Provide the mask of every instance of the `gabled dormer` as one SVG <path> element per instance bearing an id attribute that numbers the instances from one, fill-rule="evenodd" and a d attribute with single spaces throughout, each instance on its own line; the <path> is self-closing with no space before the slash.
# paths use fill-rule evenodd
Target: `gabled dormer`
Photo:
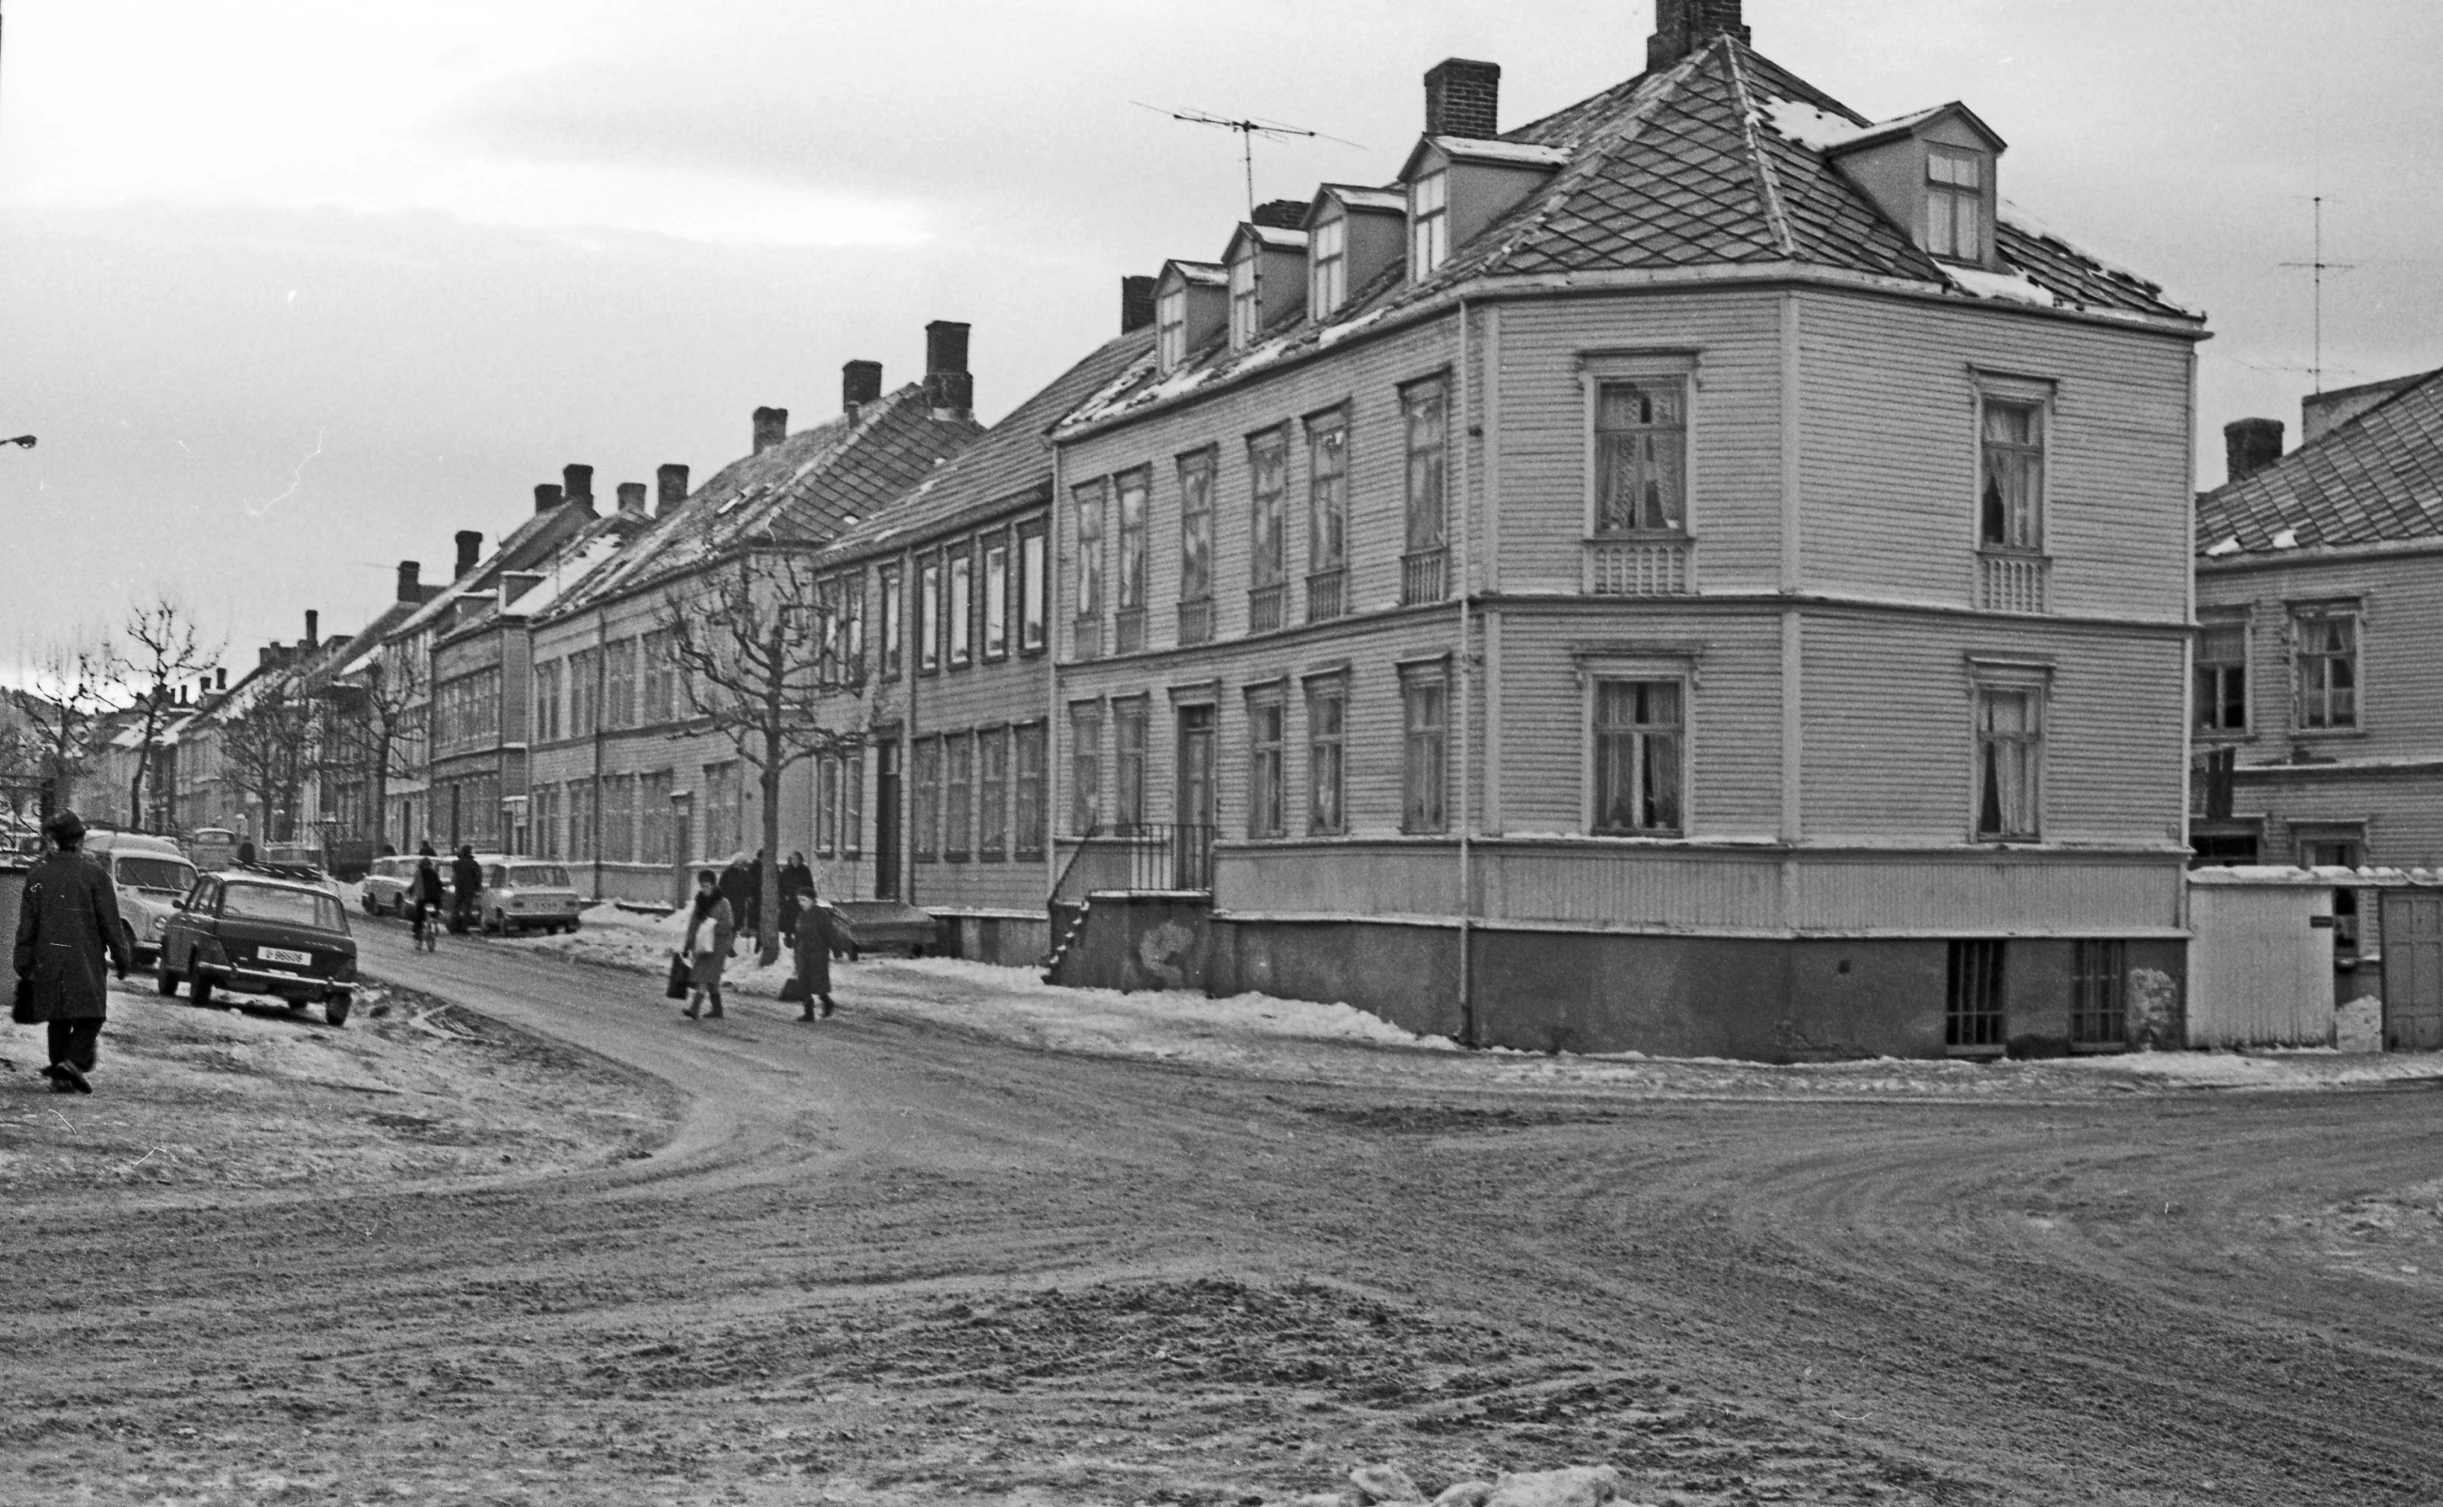
<path id="1" fill-rule="evenodd" d="M 1172 260 L 1166 263 L 1156 282 L 1155 301 L 1158 365 L 1165 374 L 1183 366 L 1189 353 L 1211 340 L 1223 328 L 1228 309 L 1228 280 L 1225 268 L 1219 264 Z"/>
<path id="2" fill-rule="evenodd" d="M 1407 198 L 1409 276 L 1415 282 L 1431 277 L 1452 253 L 1506 215 L 1569 161 L 1569 153 L 1559 148 L 1489 139 L 1429 136 L 1419 141 L 1401 175 Z"/>
<path id="3" fill-rule="evenodd" d="M 1240 351 L 1254 344 L 1263 331 L 1301 306 L 1306 298 L 1305 274 L 1309 237 L 1304 230 L 1253 222 L 1240 225 L 1226 248 L 1223 260 L 1228 275 L 1230 346 Z"/>
<path id="4" fill-rule="evenodd" d="M 2007 144 L 1962 103 L 1954 102 L 1866 129 L 1826 151 L 1842 172 L 1923 250 L 1941 261 L 1998 270 L 1994 231 L 1998 201 L 1996 165 Z"/>
<path id="5" fill-rule="evenodd" d="M 1364 287 L 1400 256 L 1405 231 L 1407 200 L 1400 191 L 1328 183 L 1319 190 L 1308 209 L 1305 224 L 1309 237 L 1307 310 L 1311 319 L 1324 320 L 1338 310 L 1353 291 Z"/>

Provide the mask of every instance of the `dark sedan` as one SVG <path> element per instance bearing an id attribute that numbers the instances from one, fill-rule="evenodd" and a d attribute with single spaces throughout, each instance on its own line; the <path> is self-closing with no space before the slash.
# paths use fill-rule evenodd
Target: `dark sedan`
<path id="1" fill-rule="evenodd" d="M 215 989 L 279 997 L 295 1010 L 320 1002 L 329 1025 L 343 1025 L 350 1011 L 358 956 L 341 901 L 324 887 L 235 868 L 201 877 L 178 907 L 161 936 L 157 983 L 161 994 L 172 994 L 183 977 L 195 1004 L 211 1005 Z"/>

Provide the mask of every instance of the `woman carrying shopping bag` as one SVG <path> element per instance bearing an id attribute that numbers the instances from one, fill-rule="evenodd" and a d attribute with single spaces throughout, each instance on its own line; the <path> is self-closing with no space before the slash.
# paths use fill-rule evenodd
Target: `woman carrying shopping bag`
<path id="1" fill-rule="evenodd" d="M 735 935 L 735 918 L 731 906 L 718 889 L 718 877 L 712 869 L 699 870 L 696 891 L 683 948 L 691 966 L 692 993 L 684 1015 L 692 1020 L 700 1017 L 700 1008 L 708 996 L 710 1001 L 709 1018 L 723 1018 L 721 983 L 723 966 L 729 955 Z"/>

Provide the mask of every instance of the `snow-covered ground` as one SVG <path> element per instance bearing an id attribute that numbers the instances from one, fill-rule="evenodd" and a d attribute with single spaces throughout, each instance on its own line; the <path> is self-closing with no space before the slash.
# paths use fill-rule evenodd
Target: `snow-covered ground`
<path id="1" fill-rule="evenodd" d="M 849 1015 L 867 1009 L 1000 1036 L 1038 1048 L 1192 1063 L 1272 1074 L 1392 1083 L 1413 1079 L 1512 1091 L 1602 1089 L 1690 1096 L 1760 1094 L 1972 1099 L 2077 1096 L 2138 1090 L 2282 1090 L 2443 1078 L 2443 1056 L 2314 1050 L 2146 1053 L 2037 1061 L 1980 1063 L 1887 1059 L 1779 1066 L 1721 1059 L 1648 1057 L 1642 1054 L 1548 1054 L 1503 1050 L 1463 1052 L 1447 1039 L 1417 1036 L 1353 1007 L 1246 994 L 1217 999 L 1189 991 L 1132 992 L 1048 985 L 1033 971 L 950 958 L 833 962 L 834 994 Z M 604 905 L 586 911 L 583 928 L 572 935 L 513 939 L 510 944 L 660 978 L 684 936 L 684 917 L 655 918 Z M 786 954 L 768 968 L 755 964 L 750 945 L 725 974 L 731 992 L 747 1000 L 776 999 L 790 970 Z"/>

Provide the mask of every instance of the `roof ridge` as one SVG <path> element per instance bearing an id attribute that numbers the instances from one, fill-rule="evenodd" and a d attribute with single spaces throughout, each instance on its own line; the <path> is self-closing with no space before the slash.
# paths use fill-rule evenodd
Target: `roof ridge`
<path id="1" fill-rule="evenodd" d="M 1796 260 L 1799 254 L 1778 175 L 1765 152 L 1758 135 L 1759 118 L 1755 102 L 1739 64 L 1739 45 L 1734 37 L 1724 34 L 1720 51 L 1724 73 L 1732 88 L 1740 113 L 1742 139 L 1757 182 L 1757 190 L 1776 243 L 1785 257 Z"/>

